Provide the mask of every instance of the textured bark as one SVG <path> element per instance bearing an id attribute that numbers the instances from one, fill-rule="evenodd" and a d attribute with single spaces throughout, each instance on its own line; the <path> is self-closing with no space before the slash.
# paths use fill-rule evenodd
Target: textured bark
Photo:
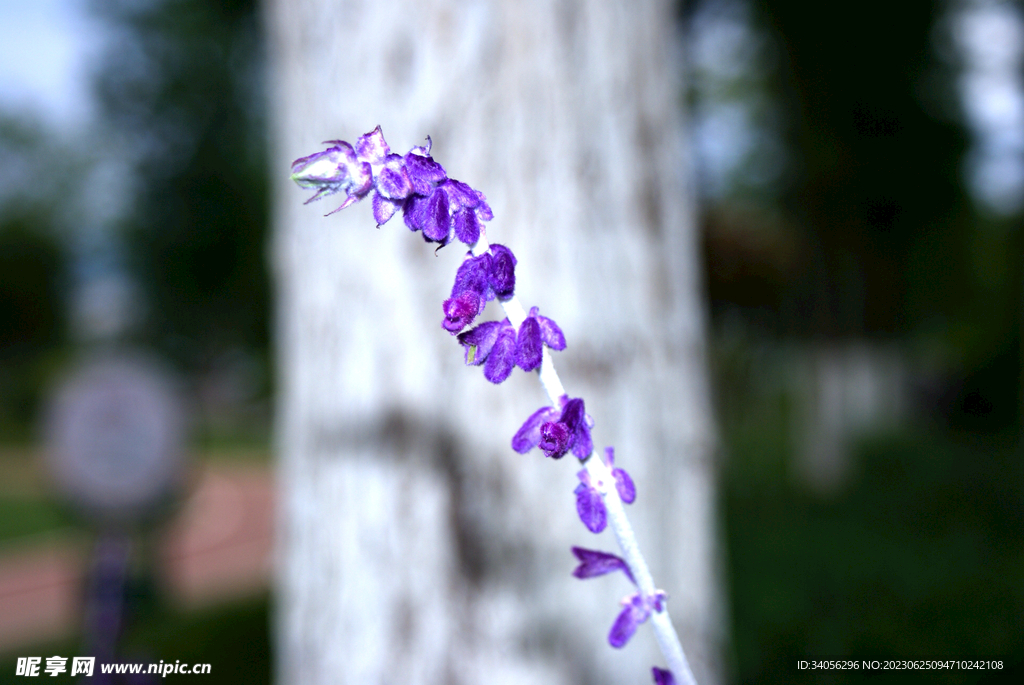
<path id="1" fill-rule="evenodd" d="M 574 508 L 575 462 L 512 453 L 508 442 L 520 423 L 546 400 L 535 376 L 518 371 L 499 387 L 462 362 L 461 348 L 441 327 L 441 307 L 464 249 L 453 245 L 437 253 L 396 219 L 377 231 L 367 202 L 325 219 L 335 199 L 303 207 L 304 194 L 287 181 L 287 164 L 330 138 L 352 139 L 380 124 L 391 147 L 402 152 L 432 135 L 435 157 L 451 175 L 485 192 L 495 213 L 487 237 L 512 248 L 519 259 L 517 294 L 562 325 L 570 346 L 554 358 L 570 395 L 584 397 L 595 420 L 595 444 L 616 446 L 618 463 L 633 473 L 640 496 L 629 512 L 657 583 L 668 592 L 674 621 L 701 683 L 717 681 L 721 605 L 715 581 L 713 435 L 708 405 L 695 233 L 683 184 L 671 2 L 526 0 L 499 2 L 273 0 L 267 10 L 271 47 L 276 229 L 272 256 L 277 278 L 280 476 L 283 490 L 280 520 L 277 629 L 278 683 L 648 683 L 651 664 L 664 664 L 647 626 L 621 652 L 609 648 L 606 637 L 630 584 L 623 577 L 573 580 L 570 545 L 615 550 L 610 532 L 594 537 L 581 525 Z"/>

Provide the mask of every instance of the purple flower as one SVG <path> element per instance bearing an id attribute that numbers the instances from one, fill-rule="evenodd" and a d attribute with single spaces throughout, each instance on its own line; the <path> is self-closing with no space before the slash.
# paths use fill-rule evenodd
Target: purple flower
<path id="1" fill-rule="evenodd" d="M 502 301 L 508 300 L 513 296 L 515 287 L 515 268 L 517 261 L 510 249 L 500 244 L 492 244 L 489 249 L 494 258 L 490 278 L 490 282 L 496 296 Z"/>
<path id="2" fill-rule="evenodd" d="M 327 141 L 328 149 L 296 160 L 292 166 L 292 178 L 300 187 L 315 189 L 315 193 L 306 203 L 337 193 L 345 193 L 346 198 L 334 213 L 371 194 L 374 217 L 378 227 L 386 223 L 401 209 L 407 224 L 412 231 L 421 231 L 427 241 L 446 245 L 454 237 L 471 246 L 479 240 L 482 222 L 494 218 L 483 194 L 464 183 L 448 178 L 445 169 L 430 156 L 431 142 L 428 136 L 426 146 L 416 146 L 403 156 L 392 153 L 378 125 L 374 130 L 360 137 L 354 146 L 341 140 Z"/>
<path id="3" fill-rule="evenodd" d="M 442 326 L 454 335 L 472 322 L 478 314 L 482 312 L 488 300 L 494 297 L 489 281 L 492 259 L 490 254 L 486 253 L 475 257 L 468 255 L 457 271 L 450 298 L 443 303 L 443 309 L 445 316 Z"/>
<path id="4" fill-rule="evenodd" d="M 405 223 L 412 231 L 421 231 L 425 240 L 429 242 L 438 242 L 444 245 L 448 243 L 451 230 L 448 197 L 443 188 L 438 187 L 428 195 L 417 194 L 411 195 L 406 199 L 403 207 Z"/>
<path id="5" fill-rule="evenodd" d="M 379 124 L 374 130 L 361 136 L 357 141 L 354 147 L 357 156 L 362 160 L 374 165 L 380 165 L 389 155 L 390 149 L 383 136 L 381 128 Z"/>
<path id="6" fill-rule="evenodd" d="M 459 334 L 458 340 L 465 348 L 465 360 L 467 365 L 477 365 L 484 364 L 484 376 L 491 382 L 497 384 L 507 379 L 514 367 L 515 345 L 515 331 L 507 318 L 501 322 L 486 322 L 466 332 Z"/>
<path id="7" fill-rule="evenodd" d="M 615 648 L 622 648 L 633 635 L 639 626 L 648 619 L 652 611 L 661 612 L 663 608 L 664 592 L 656 591 L 654 595 L 649 597 L 642 597 L 639 592 L 621 601 L 624 607 L 611 628 L 608 639 L 610 644 Z"/>
<path id="8" fill-rule="evenodd" d="M 630 504 L 634 502 L 636 497 L 636 491 L 634 483 L 632 479 L 624 469 L 614 467 L 614 447 L 605 447 L 607 465 L 611 468 L 613 476 L 615 480 L 616 488 L 622 501 L 626 504 Z"/>
<path id="9" fill-rule="evenodd" d="M 396 154 L 388 154 L 384 157 L 382 167 L 376 178 L 375 191 L 372 200 L 374 217 L 379 227 L 388 221 L 404 204 L 405 199 L 412 193 L 412 183 L 401 156 Z"/>
<path id="10" fill-rule="evenodd" d="M 656 685 L 676 685 L 676 682 L 670 670 L 660 668 L 655 666 L 656 667 L 652 667 L 652 674 Z"/>
<path id="11" fill-rule="evenodd" d="M 510 250 L 502 245 L 491 245 L 489 252 L 476 256 L 469 253 L 457 271 L 450 297 L 442 304 L 445 318 L 441 325 L 454 335 L 471 323 L 483 310 L 487 302 L 495 298 L 508 284 L 509 279 L 514 284 L 514 269 L 515 259 Z"/>
<path id="12" fill-rule="evenodd" d="M 487 301 L 493 299 L 494 295 L 490 284 L 493 258 L 488 252 L 477 256 L 467 253 L 466 258 L 457 271 L 452 292 L 453 294 L 467 290 L 475 292 Z"/>
<path id="13" fill-rule="evenodd" d="M 403 204 L 386 199 L 379 192 L 375 192 L 372 198 L 372 207 L 374 218 L 377 224 L 378 228 L 389 221 Z"/>
<path id="14" fill-rule="evenodd" d="M 590 429 L 594 426 L 592 418 L 586 414 L 583 400 L 579 398 L 569 399 L 564 395 L 560 400 L 562 408 L 557 421 L 553 420 L 557 409 L 550 407 L 541 409 L 530 416 L 513 438 L 513 448 L 520 453 L 524 453 L 539 445 L 548 457 L 559 459 L 571 450 L 576 457 L 584 461 L 593 451 Z"/>
<path id="15" fill-rule="evenodd" d="M 377 177 L 376 187 L 377 193 L 389 200 L 395 201 L 404 200 L 413 190 L 412 182 L 401 156 L 396 154 L 389 154 L 384 158 L 382 167 Z"/>
<path id="16" fill-rule="evenodd" d="M 456 334 L 473 321 L 484 308 L 484 300 L 477 292 L 466 290 L 444 301 L 443 306 L 445 318 L 441 325 L 452 334 Z"/>
<path id="17" fill-rule="evenodd" d="M 449 178 L 444 184 L 450 201 L 450 213 L 452 217 L 452 226 L 456 238 L 465 244 L 472 245 L 478 241 L 480 233 L 480 222 L 492 218 L 491 210 L 486 204 L 483 194 L 474 190 L 466 184 Z"/>
<path id="18" fill-rule="evenodd" d="M 540 328 L 535 318 L 527 317 L 520 326 L 517 338 L 517 345 L 516 349 L 517 363 L 524 371 L 532 371 L 541 365 L 543 352 Z"/>
<path id="19" fill-rule="evenodd" d="M 582 460 L 588 458 L 593 449 L 590 433 L 590 429 L 593 425 L 592 420 L 585 412 L 584 401 L 578 397 L 568 401 L 564 407 L 558 422 L 566 427 L 571 435 L 564 451 L 552 452 L 545 450 L 547 456 L 554 458 L 560 458 L 570 449 L 576 457 Z M 544 427 L 542 427 L 542 437 L 544 433 Z M 541 448 L 546 449 L 542 443 Z"/>
<path id="20" fill-rule="evenodd" d="M 622 601 L 623 608 L 613 625 L 609 635 L 609 643 L 616 648 L 622 648 L 652 612 L 661 612 L 664 607 L 665 593 L 657 589 L 652 596 L 643 597 L 640 593 L 635 593 Z M 573 572 L 574 576 L 582 579 L 595 577 L 619 570 L 623 571 L 635 585 L 635 581 L 625 561 L 616 555 L 577 547 L 573 547 L 572 552 L 581 563 Z"/>
<path id="21" fill-rule="evenodd" d="M 577 511 L 581 520 L 590 531 L 596 534 L 602 532 L 607 524 L 607 512 L 601 492 L 591 482 L 589 473 L 584 469 L 578 472 L 578 477 L 581 482 L 575 489 Z"/>
<path id="22" fill-rule="evenodd" d="M 622 648 L 635 633 L 640 624 L 646 621 L 651 611 L 646 606 L 638 592 L 622 602 L 624 607 L 611 628 L 608 638 L 610 644 L 615 648 Z"/>
<path id="23" fill-rule="evenodd" d="M 406 199 L 404 206 L 406 224 L 413 230 L 422 230 L 426 240 L 446 245 L 453 237 L 469 245 L 476 244 L 480 235 L 480 222 L 490 220 L 493 215 L 482 194 L 464 183 L 447 177 L 445 170 L 430 157 L 428 147 L 411 150 L 404 158 L 405 169 L 412 185 L 413 194 Z"/>
<path id="24" fill-rule="evenodd" d="M 635 585 L 635 581 L 629 568 L 625 561 L 616 555 L 599 551 L 582 548 L 573 546 L 572 553 L 581 562 L 573 572 L 574 577 L 581 579 L 596 577 L 621 570 Z"/>
<path id="25" fill-rule="evenodd" d="M 564 456 L 572 445 L 571 440 L 573 435 L 568 425 L 563 422 L 547 422 L 541 426 L 539 447 L 545 452 L 546 456 L 556 459 L 559 459 Z"/>
<path id="26" fill-rule="evenodd" d="M 343 204 L 330 213 L 339 211 L 365 196 L 372 188 L 372 167 L 367 161 L 359 159 L 352 146 L 343 141 L 327 141 L 332 146 L 325 150 L 296 160 L 292 165 L 292 178 L 300 187 L 315 189 L 314 195 L 306 200 L 306 204 L 327 196 L 343 192 L 347 196 Z"/>
<path id="27" fill-rule="evenodd" d="M 542 345 L 545 344 L 556 350 L 562 350 L 566 347 L 564 336 L 561 330 L 553 320 L 539 315 L 538 307 L 532 307 L 528 316 L 521 325 L 517 337 L 517 364 L 525 371 L 531 371 L 540 366 L 542 359 Z"/>
<path id="28" fill-rule="evenodd" d="M 435 187 L 447 178 L 444 168 L 433 160 L 429 153 L 431 141 L 428 137 L 428 147 L 415 149 L 406 154 L 403 161 L 411 181 L 414 192 L 421 195 L 429 195 Z"/>
<path id="29" fill-rule="evenodd" d="M 518 453 L 524 454 L 539 445 L 541 438 L 541 427 L 545 424 L 556 420 L 560 414 L 560 410 L 554 407 L 547 406 L 538 410 L 531 415 L 512 438 L 512 449 Z"/>

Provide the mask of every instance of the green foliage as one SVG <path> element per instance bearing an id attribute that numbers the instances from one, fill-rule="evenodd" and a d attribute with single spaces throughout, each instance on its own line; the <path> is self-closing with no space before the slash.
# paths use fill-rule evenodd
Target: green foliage
<path id="1" fill-rule="evenodd" d="M 166 613 L 155 614 L 134 627 L 126 637 L 124 644 L 124 654 L 146 654 L 145 660 L 212 664 L 210 677 L 217 683 L 247 685 L 271 682 L 271 656 L 269 632 L 268 598 L 262 598 L 188 614 Z M 167 680 L 193 680 L 198 676 L 188 675 L 168 675 Z"/>
<path id="2" fill-rule="evenodd" d="M 47 140 L 36 126 L 0 114 L 0 229 L 0 396 L 0 433 L 8 441 L 26 439 L 40 402 L 42 390 L 67 338 L 65 290 L 69 276 L 68 258 L 59 241 L 64 209 L 54 198 L 69 198 L 70 174 L 75 165 L 73 158 Z"/>
<path id="3" fill-rule="evenodd" d="M 779 197 L 758 212 L 714 206 L 705 221 L 713 320 L 718 333 L 739 328 L 750 350 L 809 349 L 812 341 L 875 338 L 901 341 L 913 371 L 918 361 L 936 374 L 914 410 L 939 418 L 937 430 L 907 429 L 862 442 L 852 456 L 856 475 L 832 498 L 812 495 L 795 480 L 793 428 L 799 428 L 785 392 L 765 392 L 749 382 L 750 366 L 771 367 L 770 361 L 730 347 L 716 371 L 727 466 L 722 482 L 722 508 L 728 561 L 735 676 L 737 682 L 861 682 L 863 672 L 798 673 L 795 660 L 809 657 L 908 658 L 916 656 L 999 656 L 1015 669 L 997 673 L 900 673 L 892 682 L 1019 682 L 1024 646 L 1017 623 L 1024 612 L 1024 473 L 1017 443 L 1021 375 L 1022 216 L 995 219 L 977 212 L 962 183 L 963 165 L 968 140 L 956 100 L 954 64 L 940 62 L 935 41 L 946 4 L 922 0 L 894 4 L 873 0 L 849 6 L 791 0 L 754 1 L 760 25 L 778 47 L 773 89 L 783 111 L 790 171 Z M 735 239 L 746 235 L 759 235 L 760 243 Z"/>
<path id="4" fill-rule="evenodd" d="M 138 199 L 125 227 L 131 270 L 145 290 L 150 315 L 144 337 L 188 370 L 201 369 L 217 356 L 235 348 L 261 352 L 268 346 L 269 285 L 264 257 L 268 207 L 265 162 L 262 41 L 255 2 L 208 2 L 204 0 L 169 0 L 150 3 L 97 3 L 96 10 L 116 25 L 119 38 L 98 75 L 97 88 L 105 117 L 125 142 L 135 168 Z"/>
<path id="5" fill-rule="evenodd" d="M 854 456 L 860 470 L 854 482 L 833 499 L 817 498 L 796 484 L 788 471 L 791 449 L 781 416 L 768 412 L 763 420 L 726 434 L 732 460 L 723 481 L 723 510 L 729 562 L 735 680 L 743 683 L 795 681 L 797 660 L 811 657 L 873 659 L 992 657 L 1006 660 L 1007 673 L 901 673 L 898 682 L 1015 682 L 1010 669 L 1024 663 L 1024 639 L 1017 628 L 1024 606 L 1020 580 L 1024 575 L 1024 467 L 1015 448 L 989 444 L 959 444 L 914 432 L 880 436 L 862 443 Z M 866 673 L 834 672 L 801 678 L 802 682 L 854 683 L 865 680 Z"/>
<path id="6" fill-rule="evenodd" d="M 0 498 L 0 543 L 30 536 L 46 534 L 72 523 L 72 518 L 51 501 L 38 498 L 13 497 L 5 492 Z"/>
<path id="7" fill-rule="evenodd" d="M 855 11 L 835 4 L 776 0 L 753 3 L 760 29 L 771 38 L 777 57 L 768 82 L 781 110 L 789 171 L 776 199 L 750 198 L 759 210 L 743 209 L 733 197 L 710 209 L 704 221 L 712 313 L 717 325 L 730 316 L 775 339 L 821 339 L 882 338 L 907 340 L 928 353 L 944 387 L 933 408 L 955 429 L 991 433 L 1017 431 L 1020 411 L 1022 293 L 1024 289 L 1024 216 L 996 218 L 978 211 L 962 182 L 968 139 L 956 95 L 957 65 L 938 56 L 945 4 L 922 0 L 894 4 L 876 0 L 859 3 Z"/>
<path id="8" fill-rule="evenodd" d="M 124 644 L 122 661 L 134 663 L 174 662 L 211 664 L 211 673 L 207 675 L 169 675 L 164 678 L 158 678 L 158 682 L 192 682 L 203 679 L 223 685 L 259 685 L 271 682 L 271 673 L 268 602 L 265 597 L 187 614 L 169 613 L 154 614 L 140 621 L 129 631 Z M 35 655 L 44 657 L 55 655 L 65 656 L 86 655 L 78 639 L 61 643 L 22 648 L 0 660 L 0 685 L 26 682 L 25 678 L 14 676 L 16 656 Z M 80 681 L 65 674 L 57 677 L 42 675 L 46 682 L 62 684 Z"/>

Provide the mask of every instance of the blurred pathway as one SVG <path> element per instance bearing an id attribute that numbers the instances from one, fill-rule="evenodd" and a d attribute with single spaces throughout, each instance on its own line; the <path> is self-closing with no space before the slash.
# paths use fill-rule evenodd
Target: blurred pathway
<path id="1" fill-rule="evenodd" d="M 270 470 L 267 466 L 214 464 L 203 467 L 202 474 L 186 505 L 161 537 L 157 551 L 158 579 L 168 589 L 167 601 L 177 608 L 188 609 L 256 593 L 268 587 L 271 565 L 273 518 L 273 485 Z M 50 536 L 34 544 L 28 543 L 0 552 L 0 652 L 9 652 L 16 647 L 69 636 L 80 628 L 80 600 L 87 550 L 81 543 Z"/>

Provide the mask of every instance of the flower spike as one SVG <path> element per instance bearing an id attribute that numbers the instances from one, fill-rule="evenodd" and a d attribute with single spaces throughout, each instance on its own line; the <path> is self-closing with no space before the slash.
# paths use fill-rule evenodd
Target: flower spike
<path id="1" fill-rule="evenodd" d="M 466 365 L 482 366 L 485 378 L 492 383 L 503 383 L 517 366 L 526 371 L 535 371 L 553 403 L 532 413 L 511 439 L 512 449 L 523 454 L 538 446 L 548 458 L 560 459 L 570 452 L 586 466 L 578 474 L 579 484 L 574 491 L 578 516 L 588 529 L 597 534 L 612 524 L 625 558 L 609 553 L 575 547 L 571 549 L 579 562 L 572 575 L 583 580 L 621 570 L 638 590 L 622 601 L 622 607 L 607 637 L 612 647 L 622 648 L 651 614 L 664 611 L 665 592 L 656 590 L 622 507 L 606 507 L 605 498 L 614 492 L 625 505 L 636 501 L 636 486 L 626 470 L 614 466 L 614 448 L 606 447 L 604 459 L 589 460 L 594 449 L 591 433 L 594 423 L 581 398 L 568 398 L 553 367 L 545 362 L 544 347 L 557 351 L 567 348 L 564 333 L 552 319 L 540 315 L 537 306 L 525 313 L 515 294 L 517 258 L 507 246 L 489 243 L 482 224 L 494 217 L 483 193 L 448 176 L 446 171 L 431 155 L 431 139 L 403 154 L 392 152 L 379 126 L 351 143 L 339 140 L 326 141 L 324 150 L 296 160 L 292 165 L 292 179 L 302 188 L 314 191 L 306 204 L 337 193 L 344 197 L 330 215 L 368 197 L 378 229 L 401 212 L 405 226 L 441 248 L 456 239 L 471 248 L 457 271 L 450 295 L 443 303 L 443 326 L 463 345 Z M 677 676 L 687 683 L 694 682 L 675 632 L 665 616 L 652 622 L 670 669 L 652 668 L 655 685 L 675 685 Z M 489 321 L 468 329 L 494 298 L 498 300 L 508 317 L 500 321 Z"/>
<path id="2" fill-rule="evenodd" d="M 327 149 L 296 160 L 292 165 L 292 178 L 300 187 L 316 190 L 307 203 L 342 192 L 347 197 L 330 215 L 368 196 L 372 196 L 373 215 L 378 227 L 388 222 L 398 211 L 402 210 L 406 224 L 412 231 L 421 231 L 425 240 L 445 246 L 453 237 L 471 246 L 479 240 L 481 222 L 492 220 L 493 214 L 483 195 L 466 184 L 448 178 L 445 169 L 430 156 L 431 141 L 428 135 L 427 145 L 414 147 L 404 155 L 393 154 L 378 125 L 375 129 L 359 137 L 354 146 L 345 141 L 335 140 L 325 142 Z"/>

